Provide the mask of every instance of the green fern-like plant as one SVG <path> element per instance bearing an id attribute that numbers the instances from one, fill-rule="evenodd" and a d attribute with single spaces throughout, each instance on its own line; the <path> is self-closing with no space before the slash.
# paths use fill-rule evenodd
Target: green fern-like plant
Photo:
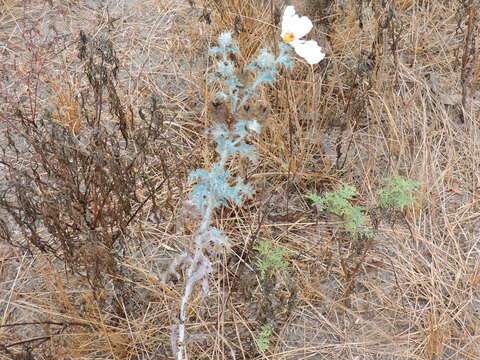
<path id="1" fill-rule="evenodd" d="M 268 277 L 272 277 L 278 273 L 285 273 L 288 267 L 288 263 L 283 256 L 289 252 L 284 249 L 275 249 L 271 243 L 267 241 L 261 241 L 254 249 L 258 251 L 257 262 L 257 270 L 259 271 L 262 278 Z"/>
<path id="2" fill-rule="evenodd" d="M 403 211 L 407 207 L 415 203 L 414 193 L 421 184 L 421 183 L 416 181 L 407 179 L 400 176 L 393 177 L 384 179 L 384 182 L 388 185 L 378 191 L 379 197 L 379 205 L 383 208 L 391 208 Z"/>
<path id="3" fill-rule="evenodd" d="M 262 327 L 260 332 L 256 340 L 257 345 L 261 353 L 264 353 L 269 350 L 270 344 L 270 337 L 272 333 L 272 331 L 271 326 L 267 323 L 262 326 Z"/>
<path id="4" fill-rule="evenodd" d="M 367 218 L 364 214 L 365 209 L 361 207 L 352 205 L 349 201 L 357 194 L 357 190 L 352 185 L 346 185 L 335 191 L 328 192 L 322 197 L 315 194 L 307 194 L 306 197 L 322 207 L 327 211 L 337 215 L 343 219 L 343 225 L 344 230 L 351 234 L 352 237 L 357 238 L 360 236 L 369 237 L 374 236 L 366 229 Z"/>

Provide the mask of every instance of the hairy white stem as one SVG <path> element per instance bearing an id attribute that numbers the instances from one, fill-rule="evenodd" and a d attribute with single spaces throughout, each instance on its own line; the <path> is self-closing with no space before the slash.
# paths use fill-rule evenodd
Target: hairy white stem
<path id="1" fill-rule="evenodd" d="M 176 349 L 176 360 L 182 360 L 186 359 L 186 354 L 185 350 L 186 340 L 185 326 L 187 309 L 191 294 L 196 283 L 204 278 L 208 274 L 209 266 L 209 259 L 205 259 L 205 255 L 203 251 L 204 244 L 202 240 L 203 234 L 207 231 L 210 224 L 210 219 L 212 212 L 212 206 L 209 204 L 205 210 L 199 230 L 197 233 L 195 241 L 195 251 L 193 259 L 189 266 L 187 271 L 186 282 L 184 293 L 181 299 L 179 317 L 178 332 L 175 332 L 177 344 L 173 347 Z"/>

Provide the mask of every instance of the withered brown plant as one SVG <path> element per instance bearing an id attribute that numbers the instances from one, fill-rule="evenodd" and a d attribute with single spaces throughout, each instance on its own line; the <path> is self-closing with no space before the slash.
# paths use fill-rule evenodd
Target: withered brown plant
<path id="1" fill-rule="evenodd" d="M 65 262 L 69 270 L 86 278 L 93 288 L 101 287 L 103 274 L 115 274 L 116 260 L 125 249 L 126 242 L 135 241 L 135 232 L 132 227 L 147 202 L 151 213 L 154 217 L 158 209 L 156 195 L 160 188 L 167 183 L 170 171 L 162 160 L 162 148 L 170 146 L 168 140 L 162 133 L 163 116 L 155 96 L 151 97 L 150 104 L 137 112 L 123 106 L 117 91 L 118 60 L 111 42 L 103 37 L 92 38 L 81 31 L 78 42 L 78 53 L 89 86 L 68 101 L 72 105 L 68 117 L 62 117 L 61 109 L 49 110 L 45 109 L 34 117 L 25 115 L 20 110 L 16 110 L 17 122 L 6 128 L 2 145 L 2 164 L 6 182 L 0 197 L 0 208 L 9 215 L 1 219 L 1 239 L 30 252 L 35 249 L 45 253 L 51 253 L 58 259 Z M 66 103 L 61 97 L 58 103 Z"/>

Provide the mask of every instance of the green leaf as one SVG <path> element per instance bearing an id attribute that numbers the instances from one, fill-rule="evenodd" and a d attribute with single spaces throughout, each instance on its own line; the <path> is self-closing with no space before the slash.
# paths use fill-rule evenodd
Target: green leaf
<path id="1" fill-rule="evenodd" d="M 387 186 L 378 191 L 379 197 L 379 205 L 383 208 L 392 208 L 403 211 L 407 207 L 413 205 L 415 201 L 413 194 L 422 183 L 416 181 L 407 179 L 400 176 L 395 176 L 395 177 L 383 179 Z"/>

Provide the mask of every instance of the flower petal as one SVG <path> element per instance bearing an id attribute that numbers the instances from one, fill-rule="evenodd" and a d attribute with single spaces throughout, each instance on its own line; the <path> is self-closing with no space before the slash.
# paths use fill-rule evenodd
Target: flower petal
<path id="1" fill-rule="evenodd" d="M 308 17 L 304 16 L 301 17 L 297 15 L 293 6 L 286 6 L 282 20 L 282 28 L 281 37 L 283 38 L 286 33 L 293 33 L 296 41 L 297 40 L 309 33 L 313 27 L 313 25 L 311 21 Z"/>
<path id="2" fill-rule="evenodd" d="M 294 21 L 293 18 L 297 15 L 293 6 L 287 6 L 285 9 L 284 14 L 282 18 L 282 25 L 281 29 L 282 29 L 281 37 L 283 38 L 286 32 L 293 32 L 294 25 Z"/>
<path id="3" fill-rule="evenodd" d="M 296 24 L 295 26 L 294 35 L 295 33 L 297 39 L 299 39 L 303 37 L 309 33 L 312 29 L 313 28 L 313 24 L 309 18 L 305 16 L 300 17 L 297 15 L 295 19 Z"/>
<path id="4" fill-rule="evenodd" d="M 296 13 L 294 6 L 287 6 L 284 11 L 284 13 L 283 17 L 292 17 L 297 14 Z"/>
<path id="5" fill-rule="evenodd" d="M 296 53 L 303 58 L 311 65 L 319 63 L 325 57 L 325 53 L 323 53 L 322 49 L 315 40 L 311 40 L 307 41 L 299 40 L 294 41 L 290 44 L 293 46 Z"/>

